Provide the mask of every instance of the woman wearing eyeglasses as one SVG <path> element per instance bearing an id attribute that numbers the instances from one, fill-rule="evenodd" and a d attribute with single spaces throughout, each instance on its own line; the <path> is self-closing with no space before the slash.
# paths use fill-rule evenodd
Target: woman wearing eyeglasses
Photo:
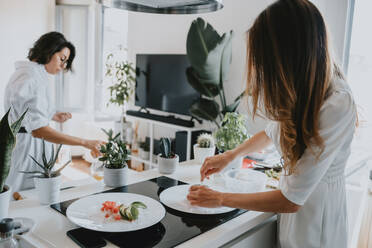
<path id="1" fill-rule="evenodd" d="M 61 33 L 55 32 L 51 32 L 45 34 L 38 39 L 29 51 L 28 57 L 29 61 L 20 61 L 15 63 L 15 71 L 11 77 L 5 91 L 5 101 L 4 106 L 6 112 L 11 107 L 10 118 L 10 122 L 17 120 L 27 108 L 28 111 L 22 123 L 22 127 L 17 137 L 17 143 L 12 155 L 10 171 L 6 183 L 11 186 L 13 191 L 17 191 L 33 187 L 33 180 L 29 179 L 27 175 L 18 171 L 34 171 L 38 169 L 28 155 L 35 157 L 38 161 L 42 161 L 41 156 L 43 150 L 42 143 L 42 139 L 46 140 L 46 148 L 47 156 L 49 157 L 53 143 L 57 144 L 61 144 L 82 146 L 90 149 L 93 156 L 99 156 L 99 147 L 104 142 L 97 140 L 88 140 L 71 136 L 61 133 L 49 126 L 51 120 L 61 123 L 66 121 L 72 117 L 70 113 L 55 111 L 51 93 L 49 75 L 55 75 L 61 72 L 71 71 L 72 65 L 75 55 L 75 47 L 69 42 L 65 38 Z"/>
<path id="2" fill-rule="evenodd" d="M 273 143 L 281 154 L 284 161 L 284 167 L 280 182 L 280 189 L 267 192 L 247 194 L 221 193 L 202 186 L 192 186 L 188 198 L 191 204 L 207 207 L 225 206 L 265 212 L 279 212 L 279 243 L 281 248 L 316 247 L 347 247 L 347 219 L 344 169 L 350 153 L 350 147 L 357 121 L 357 113 L 352 93 L 344 78 L 330 56 L 328 45 L 328 38 L 325 23 L 319 11 L 309 0 L 279 0 L 268 7 L 259 15 L 248 32 L 247 47 L 248 91 L 251 96 L 254 114 L 259 111 L 272 121 L 264 131 L 260 132 L 234 150 L 206 159 L 201 169 L 202 179 L 222 170 L 236 157 L 259 151 Z"/>

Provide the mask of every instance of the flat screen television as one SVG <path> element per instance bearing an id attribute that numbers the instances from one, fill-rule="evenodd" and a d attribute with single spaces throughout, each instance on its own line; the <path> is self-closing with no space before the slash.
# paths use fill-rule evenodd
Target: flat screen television
<path id="1" fill-rule="evenodd" d="M 189 62 L 186 55 L 176 54 L 136 54 L 136 68 L 137 74 L 136 79 L 135 102 L 136 106 L 189 116 L 189 109 L 193 102 L 200 98 L 200 94 L 190 86 L 187 80 L 186 73 L 186 68 L 190 66 Z"/>

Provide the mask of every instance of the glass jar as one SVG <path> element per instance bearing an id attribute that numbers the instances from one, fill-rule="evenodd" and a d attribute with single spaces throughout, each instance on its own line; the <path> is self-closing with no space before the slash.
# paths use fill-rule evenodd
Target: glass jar
<path id="1" fill-rule="evenodd" d="M 5 218 L 1 220 L 0 225 L 0 248 L 19 248 L 19 246 L 18 242 L 13 236 L 14 223 L 13 219 L 9 218 Z"/>

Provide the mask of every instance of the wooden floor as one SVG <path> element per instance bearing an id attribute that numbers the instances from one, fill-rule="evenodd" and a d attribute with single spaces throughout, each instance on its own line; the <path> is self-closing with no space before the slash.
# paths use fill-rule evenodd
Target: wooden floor
<path id="1" fill-rule="evenodd" d="M 90 174 L 90 167 L 91 163 L 90 163 L 85 160 L 80 156 L 78 157 L 73 157 L 72 160 L 72 164 L 70 166 L 73 168 L 85 173 Z"/>

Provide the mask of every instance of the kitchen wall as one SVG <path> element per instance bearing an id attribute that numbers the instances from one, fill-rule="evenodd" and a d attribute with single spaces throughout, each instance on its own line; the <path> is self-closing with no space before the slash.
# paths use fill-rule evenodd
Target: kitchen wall
<path id="1" fill-rule="evenodd" d="M 32 46 L 33 42 L 46 32 L 54 30 L 55 6 L 55 2 L 50 0 L 2 0 L 0 3 L 0 81 L 0 116 L 4 113 L 3 105 L 4 101 L 4 93 L 5 87 L 11 75 L 14 71 L 14 62 L 18 60 L 25 60 L 27 56 L 29 48 Z"/>
<path id="2" fill-rule="evenodd" d="M 245 32 L 252 24 L 257 15 L 267 6 L 273 2 L 272 0 L 224 0 L 224 8 L 218 12 L 194 15 L 163 15 L 129 12 L 128 49 L 133 60 L 136 53 L 186 53 L 186 40 L 187 32 L 192 21 L 198 17 L 202 17 L 213 25 L 216 30 L 221 34 L 230 30 L 234 30 L 235 34 L 233 41 L 233 57 L 230 74 L 230 79 L 225 88 L 227 92 L 227 98 L 231 101 L 240 93 L 244 86 L 245 58 Z M 334 49 L 336 54 L 341 62 L 343 55 L 344 43 L 348 0 L 314 0 L 313 2 L 319 7 L 325 17 L 335 44 Z M 261 119 L 257 118 L 254 123 L 251 119 L 248 124 L 249 131 L 253 133 L 264 128 L 265 122 Z M 243 104 L 240 108 L 241 113 L 246 112 L 246 106 Z"/>

